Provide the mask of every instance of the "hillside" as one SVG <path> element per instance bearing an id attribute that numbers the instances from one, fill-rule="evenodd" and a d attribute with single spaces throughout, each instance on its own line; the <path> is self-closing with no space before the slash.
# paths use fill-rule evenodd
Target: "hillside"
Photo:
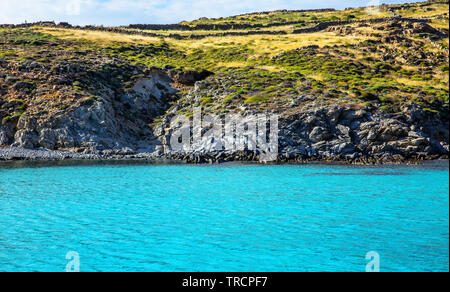
<path id="1" fill-rule="evenodd" d="M 218 19 L 203 19 L 171 25 L 131 25 L 127 27 L 78 27 L 65 23 L 56 24 L 49 22 L 0 26 L 0 148 L 20 147 L 32 149 L 62 150 L 95 155 L 104 158 L 111 154 L 133 157 L 161 156 L 194 161 L 255 160 L 252 153 L 210 153 L 199 148 L 195 153 L 172 153 L 168 144 L 168 136 L 173 130 L 167 122 L 176 114 L 192 117 L 193 107 L 201 106 L 204 112 L 224 116 L 230 113 L 245 115 L 257 113 L 275 113 L 280 115 L 280 160 L 345 160 L 365 163 L 376 161 L 398 161 L 447 157 L 449 148 L 449 28 L 448 1 L 429 1 L 402 5 L 383 5 L 379 9 L 351 8 L 344 10 L 316 10 L 263 12 Z M 4 160 L 15 157 L 4 155 Z"/>

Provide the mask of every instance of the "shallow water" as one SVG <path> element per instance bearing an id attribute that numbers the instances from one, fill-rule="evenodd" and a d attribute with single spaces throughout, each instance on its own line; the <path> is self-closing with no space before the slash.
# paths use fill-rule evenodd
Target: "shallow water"
<path id="1" fill-rule="evenodd" d="M 64 271 L 67 263 L 66 252 L 73 251 L 79 252 L 82 271 L 365 271 L 367 261 L 364 256 L 371 251 L 379 252 L 381 271 L 449 271 L 449 173 L 448 162 L 426 166 L 363 167 L 311 165 L 295 166 L 224 165 L 220 166 L 154 165 L 71 165 L 65 166 L 0 164 L 0 271 Z"/>

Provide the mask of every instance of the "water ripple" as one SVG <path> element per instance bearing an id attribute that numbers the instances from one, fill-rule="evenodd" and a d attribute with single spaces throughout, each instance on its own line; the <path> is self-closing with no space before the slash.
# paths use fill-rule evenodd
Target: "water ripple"
<path id="1" fill-rule="evenodd" d="M 76 251 L 80 254 L 82 271 L 93 271 L 365 271 L 365 253 L 375 250 L 383 257 L 382 270 L 387 271 L 448 271 L 449 237 L 449 196 L 448 167 L 390 167 L 298 166 L 259 166 L 249 165 L 203 166 L 102 165 L 51 167 L 47 165 L 36 168 L 1 168 L 0 188 L 0 271 L 64 271 L 67 262 L 65 256 L 68 251 Z"/>

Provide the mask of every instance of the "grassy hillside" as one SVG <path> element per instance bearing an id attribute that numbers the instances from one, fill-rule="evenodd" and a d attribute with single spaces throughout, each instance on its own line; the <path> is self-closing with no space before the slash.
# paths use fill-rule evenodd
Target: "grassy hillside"
<path id="1" fill-rule="evenodd" d="M 402 104 L 414 102 L 422 106 L 425 111 L 448 114 L 449 87 L 448 50 L 448 2 L 432 1 L 424 3 L 382 6 L 376 14 L 365 8 L 348 9 L 343 11 L 282 11 L 251 14 L 218 19 L 203 19 L 181 23 L 192 30 L 150 30 L 130 28 L 111 28 L 107 31 L 100 28 L 82 28 L 41 25 L 0 29 L 0 99 L 9 102 L 5 119 L 31 111 L 42 114 L 59 111 L 75 105 L 75 101 L 95 99 L 101 89 L 98 80 L 92 78 L 90 72 L 96 72 L 124 90 L 139 76 L 138 72 L 150 67 L 172 68 L 180 72 L 191 70 L 209 70 L 215 74 L 207 80 L 208 84 L 195 93 L 202 95 L 196 105 L 202 104 L 207 110 L 222 113 L 237 111 L 270 109 L 284 113 L 292 112 L 313 100 L 328 103 L 351 104 L 357 106 L 372 105 L 383 111 L 396 113 Z M 324 21 L 364 20 L 392 16 L 419 18 L 429 23 L 401 20 L 392 20 L 375 23 L 359 22 L 332 25 L 315 32 L 301 31 Z M 180 111 L 187 114 L 192 103 L 189 86 L 182 85 L 177 103 L 182 105 Z M 230 29 L 203 29 L 198 25 L 249 25 L 253 27 Z M 58 73 L 64 66 L 75 67 L 75 73 L 65 79 Z M 222 35 L 227 32 L 249 32 L 248 35 Z M 183 39 L 170 36 L 181 35 Z"/>
<path id="2" fill-rule="evenodd" d="M 350 8 L 343 10 L 337 10 L 327 9 L 323 10 L 287 11 L 283 10 L 279 11 L 256 13 L 252 13 L 231 17 L 212 19 L 204 18 L 190 22 L 183 22 L 181 23 L 193 26 L 200 24 L 239 24 L 243 23 L 252 24 L 261 24 L 269 26 L 274 23 L 302 21 L 306 22 L 319 21 L 351 20 L 360 19 L 367 19 L 377 17 L 382 17 L 399 16 L 406 17 L 429 16 L 435 16 L 446 12 L 448 5 L 445 1 L 428 1 L 428 3 L 419 3 L 396 5 L 382 5 L 376 11 L 365 7 L 355 8 Z"/>

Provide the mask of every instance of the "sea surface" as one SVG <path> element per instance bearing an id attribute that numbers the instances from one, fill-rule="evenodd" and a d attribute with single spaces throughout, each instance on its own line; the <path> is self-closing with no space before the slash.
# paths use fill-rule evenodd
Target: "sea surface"
<path id="1" fill-rule="evenodd" d="M 379 254 L 380 271 L 449 271 L 449 172 L 448 161 L 419 166 L 361 167 L 318 165 L 299 165 L 269 166 L 237 164 L 206 166 L 131 164 L 56 164 L 0 163 L 0 271 L 65 271 L 75 252 L 80 257 L 80 271 L 349 271 L 364 272 L 371 259 L 366 259 L 366 253 Z"/>

